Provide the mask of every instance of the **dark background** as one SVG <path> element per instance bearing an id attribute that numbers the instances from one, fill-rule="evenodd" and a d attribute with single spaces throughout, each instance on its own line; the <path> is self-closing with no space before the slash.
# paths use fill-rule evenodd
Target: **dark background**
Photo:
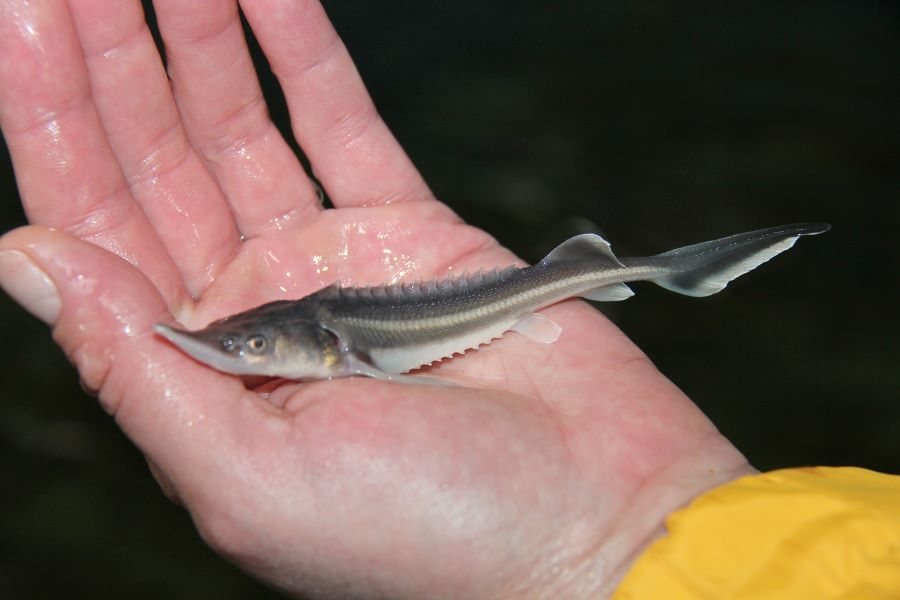
<path id="1" fill-rule="evenodd" d="M 900 223 L 899 25 L 894 4 L 874 1 L 636 2 L 591 0 L 550 2 L 455 0 L 451 2 L 333 0 L 325 3 L 386 120 L 443 201 L 531 261 L 569 235 L 590 229 L 605 234 L 620 255 L 648 254 L 740 231 L 795 221 L 830 221 L 831 233 L 801 241 L 795 249 L 711 299 L 686 299 L 644 284 L 627 303 L 601 306 L 761 470 L 798 465 L 852 465 L 900 473 L 897 231 Z M 163 499 L 139 455 L 92 399 L 80 391 L 77 376 L 41 324 L 0 295 L 0 463 L 4 485 L 0 503 L 0 596 L 9 597 L 247 598 L 273 595 L 207 550 L 183 511 Z M 24 224 L 6 152 L 0 172 L 0 231 Z M 273 116 L 283 128 L 287 115 L 273 87 Z"/>

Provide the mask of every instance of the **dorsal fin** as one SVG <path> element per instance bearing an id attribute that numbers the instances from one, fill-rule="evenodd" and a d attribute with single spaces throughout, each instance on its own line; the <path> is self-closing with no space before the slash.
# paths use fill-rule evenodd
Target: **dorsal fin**
<path id="1" fill-rule="evenodd" d="M 595 234 L 583 234 L 571 238 L 558 246 L 542 260 L 541 264 L 549 264 L 562 261 L 583 260 L 587 259 L 605 262 L 612 266 L 620 268 L 624 266 L 613 253 L 610 244 L 600 236 Z"/>

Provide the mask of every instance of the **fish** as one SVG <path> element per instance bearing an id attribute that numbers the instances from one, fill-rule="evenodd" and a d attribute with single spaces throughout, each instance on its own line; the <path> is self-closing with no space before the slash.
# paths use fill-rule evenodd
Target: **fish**
<path id="1" fill-rule="evenodd" d="M 820 234 L 831 228 L 825 223 L 801 223 L 767 228 L 682 247 L 650 257 L 618 258 L 607 241 L 597 234 L 580 234 L 560 244 L 538 263 L 525 267 L 514 266 L 452 277 L 387 285 L 356 287 L 333 284 L 300 299 L 274 301 L 213 322 L 202 329 L 193 331 L 162 323 L 154 325 L 157 333 L 194 359 L 224 373 L 273 377 L 305 381 L 357 376 L 412 383 L 434 383 L 442 380 L 406 373 L 478 347 L 513 331 L 539 343 L 554 343 L 561 334 L 561 327 L 538 310 L 575 296 L 595 301 L 622 301 L 633 295 L 629 282 L 649 281 L 673 292 L 694 297 L 707 297 L 724 289 L 728 283 L 792 247 L 801 236 Z"/>

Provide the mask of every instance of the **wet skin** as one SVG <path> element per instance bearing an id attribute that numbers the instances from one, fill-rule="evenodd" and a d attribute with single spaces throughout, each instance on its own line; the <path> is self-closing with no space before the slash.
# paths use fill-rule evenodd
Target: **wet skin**
<path id="1" fill-rule="evenodd" d="M 353 596 L 365 591 L 392 597 L 595 597 L 608 593 L 634 556 L 661 531 L 664 515 L 706 490 L 753 469 L 684 395 L 609 321 L 581 301 L 566 301 L 545 311 L 563 330 L 557 344 L 541 345 L 510 335 L 482 350 L 440 364 L 439 374 L 466 385 L 452 388 L 405 386 L 365 379 L 273 384 L 248 391 L 240 379 L 198 365 L 153 333 L 154 322 L 178 320 L 192 328 L 270 300 L 300 297 L 331 282 L 380 283 L 511 264 L 516 258 L 435 199 L 378 116 L 344 49 L 317 2 L 252 2 L 242 7 L 286 93 L 296 135 L 337 208 L 323 211 L 302 168 L 267 118 L 233 5 L 160 1 L 155 4 L 169 59 L 170 86 L 137 3 L 123 2 L 101 8 L 88 3 L 3 3 L 0 32 L 0 97 L 0 117 L 31 226 L 6 234 L 0 248 L 28 258 L 48 275 L 61 300 L 56 310 L 25 305 L 53 325 L 55 338 L 116 422 L 146 455 L 166 493 L 182 502 L 210 546 L 266 582 L 295 594 Z M 0 276 L 7 286 L 13 269 L 7 266 Z"/>

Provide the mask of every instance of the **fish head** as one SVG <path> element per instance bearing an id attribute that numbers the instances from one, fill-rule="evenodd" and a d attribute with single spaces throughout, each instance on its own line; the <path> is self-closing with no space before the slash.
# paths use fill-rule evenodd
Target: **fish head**
<path id="1" fill-rule="evenodd" d="M 222 372 L 240 375 L 257 375 L 298 379 L 321 379 L 340 375 L 344 359 L 337 338 L 311 319 L 293 319 L 288 322 L 274 323 L 262 318 L 240 318 L 244 315 L 237 315 L 212 323 L 202 330 L 189 331 L 162 324 L 155 325 L 156 332 L 193 358 Z"/>

